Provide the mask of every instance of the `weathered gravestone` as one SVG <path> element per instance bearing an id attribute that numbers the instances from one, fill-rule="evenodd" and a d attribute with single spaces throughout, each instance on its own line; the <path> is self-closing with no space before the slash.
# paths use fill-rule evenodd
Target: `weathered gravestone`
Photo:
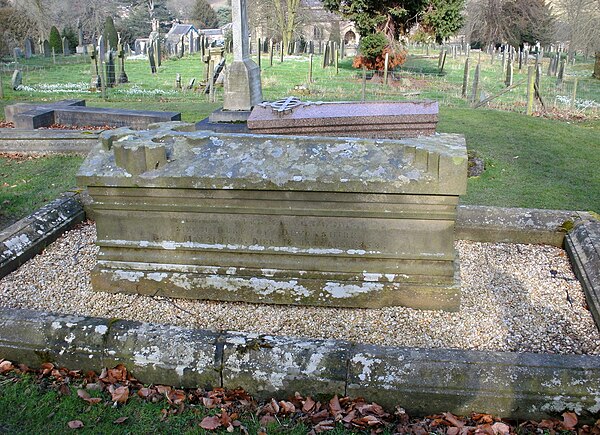
<path id="1" fill-rule="evenodd" d="M 106 54 L 106 87 L 113 87 L 116 83 L 115 65 L 114 58 L 114 52 L 109 49 Z"/>
<path id="2" fill-rule="evenodd" d="M 178 121 L 182 118 L 180 112 L 145 111 L 125 109 L 115 109 L 91 107 L 85 107 L 85 100 L 64 100 L 53 103 L 47 104 L 29 104 L 21 103 L 5 106 L 5 117 L 7 121 L 14 123 L 16 129 L 33 129 L 49 126 L 53 124 L 59 124 L 71 126 L 103 126 L 107 125 L 119 127 L 128 126 L 137 129 L 147 128 L 149 124 L 168 121 Z"/>
<path id="3" fill-rule="evenodd" d="M 224 87 L 224 99 L 222 112 L 243 112 L 242 118 L 247 118 L 253 106 L 262 102 L 262 91 L 260 77 L 260 69 L 251 59 L 249 53 L 248 28 L 246 0 L 232 0 L 232 12 L 233 54 L 233 62 L 227 67 L 225 76 Z"/>
<path id="4" fill-rule="evenodd" d="M 30 59 L 33 53 L 33 43 L 31 39 L 32 38 L 26 38 L 25 41 L 25 57 L 26 59 Z"/>
<path id="5" fill-rule="evenodd" d="M 13 73 L 11 80 L 11 87 L 13 90 L 17 90 L 22 83 L 22 71 L 20 70 L 15 70 Z"/>
<path id="6" fill-rule="evenodd" d="M 64 37 L 62 39 L 62 51 L 63 55 L 70 55 L 70 50 L 68 38 Z"/>
<path id="7" fill-rule="evenodd" d="M 49 43 L 48 40 L 44 40 L 42 44 L 43 44 L 43 51 L 44 57 L 50 57 L 51 55 L 51 48 Z"/>
<path id="8" fill-rule="evenodd" d="M 101 142 L 91 151 L 78 174 L 78 183 L 88 189 L 92 199 L 91 212 L 97 222 L 98 263 L 91 276 L 94 290 L 202 299 L 335 306 L 379 307 L 401 305 L 422 309 L 457 310 L 460 300 L 454 244 L 454 225 L 459 197 L 466 189 L 467 155 L 463 136 L 446 134 L 399 140 L 350 139 L 226 134 L 194 130 L 190 124 L 168 123 L 146 131 L 123 129 L 103 132 Z"/>
<path id="9" fill-rule="evenodd" d="M 434 134 L 438 120 L 438 103 L 434 101 L 380 102 L 302 102 L 293 96 L 273 103 L 264 103 L 254 107 L 246 124 L 253 133 L 270 134 L 337 136 L 341 137 L 352 136 L 382 138 L 400 138 Z"/>
<path id="10" fill-rule="evenodd" d="M 87 51 L 89 54 L 91 61 L 91 74 L 92 76 L 90 84 L 92 89 L 101 89 L 101 80 L 99 72 L 99 65 L 98 52 L 94 44 L 89 44 Z"/>
<path id="11" fill-rule="evenodd" d="M 118 48 L 117 55 L 119 59 L 119 72 L 118 83 L 121 84 L 128 83 L 128 77 L 125 71 L 125 58 L 126 54 L 125 49 L 124 51 L 121 41 L 118 45 Z"/>

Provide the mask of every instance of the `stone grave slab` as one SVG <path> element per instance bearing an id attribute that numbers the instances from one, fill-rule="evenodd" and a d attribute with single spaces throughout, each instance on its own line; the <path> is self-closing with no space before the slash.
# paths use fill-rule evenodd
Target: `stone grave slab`
<path id="1" fill-rule="evenodd" d="M 14 123 L 16 129 L 34 129 L 42 127 L 47 127 L 53 124 L 59 124 L 73 126 L 100 126 L 109 125 L 118 127 L 127 126 L 137 129 L 144 129 L 150 124 L 158 122 L 175 121 L 181 120 L 181 114 L 177 112 L 149 111 L 90 107 L 85 107 L 85 100 L 64 100 L 53 103 L 43 104 L 32 104 L 20 103 L 4 107 L 6 120 Z"/>
<path id="2" fill-rule="evenodd" d="M 91 151 L 78 173 L 78 184 L 87 188 L 92 200 L 90 213 L 95 215 L 100 253 L 91 279 L 94 290 L 136 293 L 189 298 L 269 303 L 369 307 L 401 305 L 422 309 L 457 310 L 460 299 L 454 243 L 454 228 L 459 196 L 466 191 L 467 154 L 463 136 L 444 134 L 399 140 L 317 138 L 194 131 L 194 124 L 166 123 L 141 132 L 125 128 L 103 132 L 99 144 Z"/>
<path id="3" fill-rule="evenodd" d="M 400 138 L 435 134 L 438 118 L 438 103 L 433 101 L 389 102 L 303 102 L 291 97 L 274 103 L 265 103 L 254 107 L 247 122 L 249 128 L 253 133 L 268 134 L 312 135 L 345 137 Z"/>

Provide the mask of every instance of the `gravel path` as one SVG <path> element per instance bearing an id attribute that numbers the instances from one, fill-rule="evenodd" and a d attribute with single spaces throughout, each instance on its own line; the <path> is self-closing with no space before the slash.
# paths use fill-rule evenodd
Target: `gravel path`
<path id="1" fill-rule="evenodd" d="M 0 281 L 0 306 L 43 310 L 57 313 L 119 318 L 150 322 L 167 323 L 206 329 L 256 332 L 268 334 L 342 339 L 373 344 L 418 347 L 438 347 L 485 350 L 557 353 L 600 354 L 600 335 L 586 306 L 585 298 L 579 282 L 575 279 L 565 252 L 552 246 L 456 242 L 460 260 L 463 296 L 460 311 L 455 313 L 416 310 L 399 307 L 380 309 L 347 309 L 281 306 L 176 299 L 91 292 L 88 273 L 96 263 L 95 225 L 87 223 L 68 233 L 18 270 Z"/>

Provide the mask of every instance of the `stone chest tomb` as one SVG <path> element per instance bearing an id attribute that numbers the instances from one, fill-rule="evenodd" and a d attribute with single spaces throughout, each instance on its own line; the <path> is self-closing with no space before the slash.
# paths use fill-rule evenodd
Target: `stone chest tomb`
<path id="1" fill-rule="evenodd" d="M 377 307 L 401 305 L 422 309 L 457 310 L 460 299 L 454 243 L 454 226 L 459 196 L 466 190 L 467 153 L 463 136 L 443 134 L 399 140 L 231 134 L 192 130 L 194 126 L 175 122 L 154 125 L 150 130 L 136 131 L 125 128 L 105 132 L 78 172 L 78 184 L 87 187 L 92 199 L 91 211 L 97 223 L 98 262 L 91 276 L 94 290 L 217 300 L 352 307 Z"/>

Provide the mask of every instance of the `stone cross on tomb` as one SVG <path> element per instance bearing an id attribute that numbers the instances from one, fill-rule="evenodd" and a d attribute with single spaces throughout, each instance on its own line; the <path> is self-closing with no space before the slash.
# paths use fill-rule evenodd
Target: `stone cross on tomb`
<path id="1" fill-rule="evenodd" d="M 224 87 L 225 88 L 223 110 L 226 111 L 250 111 L 252 107 L 262 102 L 262 91 L 260 77 L 260 70 L 256 64 L 249 57 L 248 24 L 246 0 L 232 0 L 232 12 L 233 54 L 233 63 L 227 67 L 225 78 Z"/>
<path id="2" fill-rule="evenodd" d="M 6 120 L 14 123 L 16 129 L 34 129 L 58 124 L 70 126 L 102 126 L 109 125 L 118 127 L 127 126 L 136 129 L 145 129 L 150 123 L 176 121 L 181 121 L 181 114 L 177 112 L 147 111 L 90 107 L 85 107 L 85 100 L 64 100 L 53 103 L 43 104 L 30 104 L 20 103 L 4 107 Z"/>

